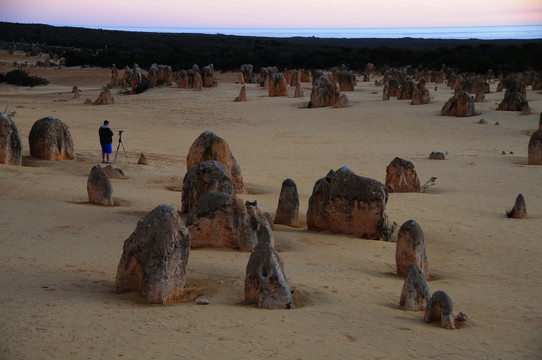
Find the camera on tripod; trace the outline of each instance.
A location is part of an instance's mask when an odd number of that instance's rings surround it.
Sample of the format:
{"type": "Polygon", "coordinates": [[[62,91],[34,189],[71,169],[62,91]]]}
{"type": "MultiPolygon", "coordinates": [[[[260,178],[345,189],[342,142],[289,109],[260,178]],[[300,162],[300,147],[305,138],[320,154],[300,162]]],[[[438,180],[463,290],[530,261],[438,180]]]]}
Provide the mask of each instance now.
{"type": "Polygon", "coordinates": [[[129,165],[129,162],[125,147],[124,148],[124,144],[122,140],[122,134],[124,131],[125,130],[120,130],[118,131],[119,135],[118,144],[115,155],[113,163],[116,163],[117,157],[119,150],[120,146],[122,145],[123,150],[127,161],[129,165]]]}

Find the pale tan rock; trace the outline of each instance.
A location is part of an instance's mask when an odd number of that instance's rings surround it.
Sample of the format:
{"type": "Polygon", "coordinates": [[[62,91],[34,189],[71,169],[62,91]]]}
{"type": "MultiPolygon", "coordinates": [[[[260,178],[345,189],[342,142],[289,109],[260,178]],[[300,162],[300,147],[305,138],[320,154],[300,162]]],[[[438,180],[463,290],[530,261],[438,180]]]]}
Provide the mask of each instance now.
{"type": "Polygon", "coordinates": [[[208,88],[216,86],[216,84],[214,76],[214,69],[213,64],[209,64],[211,65],[204,66],[203,69],[202,86],[208,88]]]}
{"type": "Polygon", "coordinates": [[[313,86],[311,93],[310,100],[308,106],[310,108],[317,108],[322,107],[333,106],[339,101],[340,91],[336,85],[331,83],[326,75],[321,75],[316,85],[313,86]]]}
{"type": "Polygon", "coordinates": [[[272,232],[268,222],[255,203],[248,202],[244,202],[234,194],[230,194],[221,192],[206,192],[200,196],[196,203],[190,212],[186,224],[192,236],[191,248],[209,247],[218,248],[230,248],[234,250],[245,251],[250,251],[256,246],[258,239],[257,240],[256,227],[267,227],[269,232],[272,232]]]}
{"type": "Polygon", "coordinates": [[[279,255],[272,245],[272,233],[266,228],[262,226],[258,226],[257,230],[258,243],[251,254],[246,268],[245,285],[245,304],[254,304],[260,308],[277,309],[293,309],[294,305],[287,279],[284,269],[284,265],[279,255]]]}
{"type": "Polygon", "coordinates": [[[243,85],[240,90],[239,96],[233,101],[238,102],[242,102],[247,101],[246,96],[246,92],[245,85],[243,85]]]}
{"type": "Polygon", "coordinates": [[[251,83],[253,79],[253,65],[249,64],[242,64],[240,68],[241,72],[243,75],[243,79],[244,79],[243,83],[251,83]]]}
{"type": "Polygon", "coordinates": [[[14,165],[18,166],[22,164],[22,144],[20,134],[17,126],[8,114],[2,113],[0,115],[0,164],[14,165]]]}
{"type": "Polygon", "coordinates": [[[416,221],[412,220],[407,220],[401,227],[398,233],[396,248],[396,270],[398,275],[403,276],[407,275],[408,266],[412,263],[415,263],[426,277],[429,275],[428,264],[425,247],[424,236],[422,229],[416,221]]]}
{"type": "Polygon", "coordinates": [[[187,171],[201,162],[209,160],[216,160],[225,166],[231,178],[236,193],[241,194],[247,193],[241,172],[241,169],[230,150],[229,146],[226,141],[210,131],[205,131],[194,141],[189,150],[187,157],[187,171]]]}
{"type": "Polygon", "coordinates": [[[421,188],[419,179],[412,163],[409,161],[396,157],[389,164],[386,169],[386,187],[389,192],[420,192],[421,188]]]}
{"type": "Polygon", "coordinates": [[[337,75],[338,85],[339,83],[339,90],[342,91],[354,91],[354,89],[357,83],[356,77],[354,73],[352,71],[348,70],[343,70],[345,71],[339,71],[337,75]]]}
{"type": "Polygon", "coordinates": [[[118,266],[116,280],[116,290],[120,293],[131,290],[139,290],[149,303],[165,304],[180,299],[184,292],[191,237],[189,231],[184,225],[177,211],[173,206],[162,204],[154,209],[138,222],[135,230],[124,243],[123,252],[118,266]]]}
{"type": "Polygon", "coordinates": [[[296,184],[292,179],[285,179],[282,184],[276,213],[274,221],[275,224],[281,224],[293,227],[299,227],[299,197],[296,184]]]}
{"type": "Polygon", "coordinates": [[[201,91],[203,86],[203,83],[201,75],[198,71],[196,71],[194,72],[193,81],[193,87],[195,91],[201,91]]]}
{"type": "Polygon", "coordinates": [[[110,91],[108,87],[104,87],[98,98],[94,101],[93,105],[102,105],[115,104],[115,100],[110,91]]]}
{"type": "Polygon", "coordinates": [[[295,85],[294,95],[294,99],[295,98],[303,97],[304,96],[302,91],[301,88],[300,83],[299,83],[295,85]]]}
{"type": "Polygon", "coordinates": [[[183,180],[182,199],[182,213],[189,213],[196,203],[200,196],[207,192],[222,192],[230,194],[235,194],[235,192],[230,174],[226,167],[218,161],[212,160],[203,161],[188,170],[183,180]]]}
{"type": "Polygon", "coordinates": [[[463,117],[476,116],[476,112],[474,104],[474,98],[469,95],[468,92],[456,88],[456,90],[453,97],[448,100],[441,110],[441,116],[450,116],[463,117]]]}
{"type": "Polygon", "coordinates": [[[510,218],[520,219],[524,219],[528,217],[527,214],[526,205],[525,200],[522,194],[519,194],[516,199],[513,207],[509,215],[510,218]]]}
{"type": "Polygon", "coordinates": [[[148,165],[148,161],[146,156],[142,153],[141,153],[139,158],[138,160],[138,164],[141,165],[148,165]]]}
{"type": "Polygon", "coordinates": [[[356,175],[350,169],[343,167],[335,172],[331,172],[324,178],[317,180],[310,198],[307,214],[307,225],[310,230],[329,230],[334,233],[344,233],[368,239],[380,239],[378,224],[383,214],[388,198],[388,192],[383,184],[375,180],[356,175]]]}
{"type": "Polygon", "coordinates": [[[283,74],[281,73],[277,73],[275,74],[271,74],[269,77],[269,97],[287,96],[288,94],[287,88],[288,86],[285,78],[283,74]]]}
{"type": "Polygon", "coordinates": [[[528,165],[542,165],[542,129],[541,129],[534,132],[531,136],[528,145],[528,165]]]}
{"type": "Polygon", "coordinates": [[[428,302],[430,298],[430,292],[425,275],[415,263],[411,263],[408,265],[407,274],[404,283],[400,298],[399,306],[412,311],[425,311],[428,302]]]}
{"type": "Polygon", "coordinates": [[[436,320],[439,321],[440,319],[441,327],[448,329],[455,329],[455,319],[453,315],[453,305],[452,301],[448,295],[444,292],[439,290],[433,294],[431,298],[428,303],[426,311],[425,310],[424,320],[426,323],[430,323],[436,320]]]}
{"type": "Polygon", "coordinates": [[[103,168],[103,169],[106,174],[112,179],[127,179],[127,177],[124,173],[122,169],[118,168],[113,168],[113,166],[112,165],[108,165],[103,168]]]}
{"type": "Polygon", "coordinates": [[[107,206],[112,206],[113,204],[112,193],[113,191],[109,176],[105,172],[100,165],[95,165],[91,170],[87,182],[87,190],[89,201],[92,204],[107,206]]]}
{"type": "Polygon", "coordinates": [[[50,116],[38,120],[33,124],[29,136],[30,154],[37,158],[45,160],[75,160],[75,155],[73,141],[68,126],[60,120],[50,116]]]}

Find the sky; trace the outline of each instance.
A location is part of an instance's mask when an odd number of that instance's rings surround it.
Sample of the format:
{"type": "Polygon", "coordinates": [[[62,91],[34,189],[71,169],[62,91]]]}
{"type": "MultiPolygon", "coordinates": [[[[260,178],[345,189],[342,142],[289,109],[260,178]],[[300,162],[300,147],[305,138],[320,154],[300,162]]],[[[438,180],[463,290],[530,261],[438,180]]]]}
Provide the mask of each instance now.
{"type": "Polygon", "coordinates": [[[445,2],[430,0],[276,0],[270,1],[246,0],[207,0],[203,1],[171,0],[44,0],[0,0],[0,21],[24,23],[40,23],[59,26],[120,27],[251,28],[384,28],[493,26],[516,25],[542,25],[542,0],[452,0],[445,2]]]}

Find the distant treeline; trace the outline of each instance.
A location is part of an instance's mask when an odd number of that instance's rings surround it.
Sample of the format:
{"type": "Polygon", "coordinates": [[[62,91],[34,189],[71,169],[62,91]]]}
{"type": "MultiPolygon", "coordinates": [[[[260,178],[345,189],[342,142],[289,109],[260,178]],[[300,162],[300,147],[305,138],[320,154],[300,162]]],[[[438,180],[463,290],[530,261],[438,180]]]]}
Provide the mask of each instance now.
{"type": "Polygon", "coordinates": [[[34,44],[34,47],[65,58],[67,66],[83,65],[109,67],[114,63],[119,68],[136,63],[146,69],[153,63],[171,66],[174,71],[191,68],[194,63],[202,66],[213,63],[214,68],[225,71],[239,69],[242,64],[252,64],[256,72],[263,66],[275,66],[281,69],[327,69],[345,64],[352,70],[361,71],[368,63],[372,63],[378,68],[385,66],[412,66],[423,69],[438,70],[445,64],[461,71],[484,73],[491,69],[496,73],[504,73],[542,70],[542,39],[530,40],[450,40],[405,38],[397,39],[333,39],[308,37],[276,38],[221,35],[133,32],[66,27],[57,27],[39,24],[24,24],[0,22],[0,40],[5,48],[20,43],[34,44]]]}

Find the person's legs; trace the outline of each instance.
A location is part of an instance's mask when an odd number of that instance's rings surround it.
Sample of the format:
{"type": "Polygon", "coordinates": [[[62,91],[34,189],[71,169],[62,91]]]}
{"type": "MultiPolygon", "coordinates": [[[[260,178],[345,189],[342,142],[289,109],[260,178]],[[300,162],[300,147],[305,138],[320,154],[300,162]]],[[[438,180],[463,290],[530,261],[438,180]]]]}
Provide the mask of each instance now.
{"type": "Polygon", "coordinates": [[[106,163],[110,164],[110,155],[112,152],[112,144],[109,144],[105,145],[105,152],[104,150],[106,157],[106,163]]]}
{"type": "Polygon", "coordinates": [[[102,163],[109,163],[110,161],[110,155],[112,152],[112,144],[101,145],[102,149],[102,163]]]}

